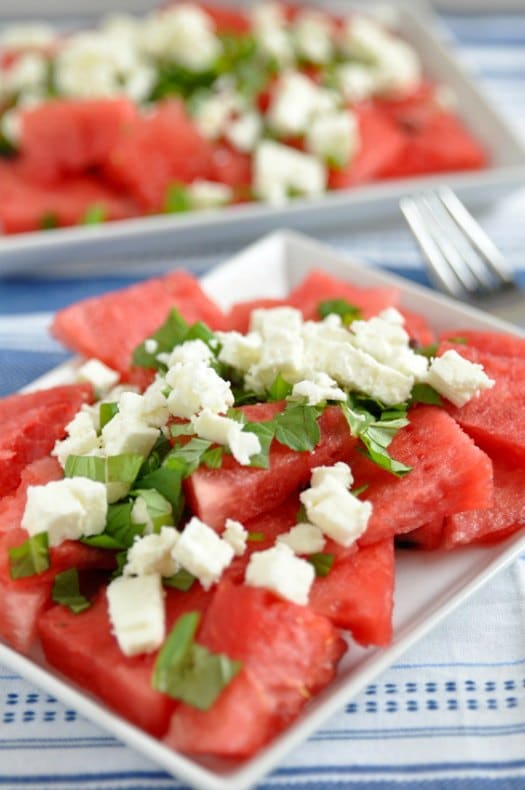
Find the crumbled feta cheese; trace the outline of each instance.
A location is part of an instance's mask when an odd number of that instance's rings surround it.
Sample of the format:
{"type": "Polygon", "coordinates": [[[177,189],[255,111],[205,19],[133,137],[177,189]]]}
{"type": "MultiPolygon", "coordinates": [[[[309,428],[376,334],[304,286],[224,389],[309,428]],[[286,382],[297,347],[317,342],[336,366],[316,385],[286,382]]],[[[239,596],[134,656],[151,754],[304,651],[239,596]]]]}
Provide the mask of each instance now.
{"type": "Polygon", "coordinates": [[[235,113],[241,110],[243,106],[240,97],[235,94],[228,85],[227,88],[218,91],[200,99],[196,104],[193,111],[193,119],[202,135],[208,139],[214,140],[219,138],[225,133],[230,121],[235,113]]]}
{"type": "Polygon", "coordinates": [[[164,526],[158,534],[148,534],[136,539],[127,553],[127,561],[123,571],[124,575],[134,575],[141,576],[149,574],[158,574],[162,577],[169,577],[176,573],[179,568],[178,564],[173,558],[172,553],[180,534],[174,527],[164,526]]]}
{"type": "Polygon", "coordinates": [[[285,136],[292,135],[301,135],[307,131],[311,122],[315,116],[321,115],[336,110],[338,103],[337,94],[324,88],[320,87],[307,77],[299,72],[290,72],[282,77],[274,91],[267,113],[267,120],[272,129],[278,134],[285,136]]]}
{"type": "Polygon", "coordinates": [[[396,310],[394,313],[384,313],[366,321],[358,320],[351,323],[352,342],[355,346],[370,355],[379,362],[385,364],[403,374],[420,380],[426,375],[428,360],[423,356],[414,352],[410,347],[410,338],[398,318],[402,318],[396,310]]]}
{"type": "Polygon", "coordinates": [[[254,332],[243,335],[235,331],[228,332],[217,332],[216,335],[221,345],[218,357],[219,361],[232,366],[245,373],[252,365],[256,364],[259,360],[262,348],[262,338],[258,333],[254,332]]]}
{"type": "Polygon", "coordinates": [[[110,456],[124,454],[136,454],[147,457],[151,451],[159,435],[159,429],[151,426],[141,419],[123,411],[119,411],[104,427],[101,434],[103,447],[106,455],[110,456]]]}
{"type": "Polygon", "coordinates": [[[325,166],[315,157],[271,140],[264,140],[256,147],[254,163],[253,184],[254,191],[260,199],[272,204],[278,205],[287,202],[291,195],[317,196],[323,193],[326,187],[327,175],[325,166]]]}
{"type": "Polygon", "coordinates": [[[366,529],[372,510],[372,506],[370,502],[360,500],[347,490],[346,482],[350,469],[342,464],[330,474],[330,469],[321,467],[313,477],[311,487],[300,494],[300,500],[304,504],[309,521],[320,528],[323,533],[344,547],[348,547],[358,539],[366,529]]]}
{"type": "Polygon", "coordinates": [[[201,362],[188,363],[184,364],[176,364],[170,368],[166,374],[166,382],[173,388],[167,399],[170,413],[174,416],[188,419],[205,407],[215,413],[224,413],[235,404],[230,383],[221,378],[214,369],[201,362]]]}
{"type": "Polygon", "coordinates": [[[145,351],[149,354],[155,354],[158,350],[158,341],[153,338],[148,338],[144,341],[144,345],[145,351]]]}
{"type": "Polygon", "coordinates": [[[301,311],[295,308],[287,306],[280,306],[267,309],[261,308],[256,308],[251,312],[250,321],[250,331],[259,333],[265,341],[272,337],[276,332],[287,331],[295,334],[299,334],[301,330],[303,321],[301,311]]]}
{"type": "Polygon", "coordinates": [[[127,74],[137,66],[137,56],[135,50],[126,41],[119,41],[95,32],[83,32],[67,38],[57,54],[55,61],[55,80],[58,92],[66,96],[84,98],[113,96],[123,92],[122,83],[127,74]]]}
{"type": "Polygon", "coordinates": [[[171,352],[167,360],[168,369],[177,364],[181,364],[202,362],[208,364],[213,358],[213,353],[208,345],[200,339],[194,339],[175,346],[171,352]]]}
{"type": "Polygon", "coordinates": [[[219,444],[228,446],[238,463],[247,466],[250,462],[250,457],[261,451],[260,441],[256,435],[248,431],[243,431],[243,425],[235,420],[216,414],[205,408],[198,415],[191,418],[192,424],[198,436],[209,441],[219,444]]]}
{"type": "Polygon", "coordinates": [[[197,72],[204,71],[212,66],[222,49],[220,41],[214,34],[214,26],[211,17],[196,5],[182,3],[174,7],[149,15],[143,22],[141,33],[141,43],[144,50],[149,55],[175,62],[188,69],[197,72]]]}
{"type": "Polygon", "coordinates": [[[121,375],[99,360],[94,358],[89,360],[80,366],[77,371],[77,380],[81,382],[84,381],[89,382],[99,397],[107,392],[116,385],[121,375]]]}
{"type": "Polygon", "coordinates": [[[234,555],[234,550],[230,544],[224,540],[212,529],[198,518],[194,516],[185,527],[176,543],[172,553],[173,558],[183,567],[197,578],[205,589],[219,581],[222,573],[231,562],[234,555]]]}
{"type": "Polygon", "coordinates": [[[284,543],[296,554],[311,554],[321,552],[326,545],[326,541],[321,530],[317,526],[307,523],[298,523],[287,532],[282,534],[277,537],[277,544],[284,543]]]}
{"type": "Polygon", "coordinates": [[[422,76],[421,64],[415,50],[405,41],[394,37],[383,47],[382,55],[377,68],[378,80],[381,92],[385,94],[410,91],[420,83],[422,76]]]}
{"type": "Polygon", "coordinates": [[[300,57],[317,64],[327,64],[333,56],[333,39],[332,22],[328,16],[317,11],[305,9],[298,14],[293,25],[293,38],[296,50],[300,57]]]}
{"type": "MultiPolygon", "coordinates": [[[[20,143],[22,131],[22,123],[21,112],[16,106],[2,113],[0,120],[0,133],[12,146],[17,147],[20,143]]],[[[0,99],[2,95],[2,86],[0,86],[0,99]]]]}
{"type": "Polygon", "coordinates": [[[408,376],[390,367],[375,360],[371,355],[344,343],[333,343],[330,348],[326,348],[327,354],[325,365],[327,371],[339,384],[354,390],[364,392],[387,405],[393,405],[407,400],[410,396],[414,381],[413,376],[408,376]]]}
{"type": "Polygon", "coordinates": [[[219,207],[230,203],[233,198],[233,189],[226,184],[204,180],[195,180],[188,188],[191,203],[193,208],[202,209],[219,207]]]}
{"type": "Polygon", "coordinates": [[[334,74],[337,86],[342,93],[345,99],[351,102],[359,102],[372,96],[378,92],[379,88],[379,81],[376,69],[372,65],[358,62],[347,62],[336,66],[334,74]]]}
{"type": "Polygon", "coordinates": [[[31,535],[47,531],[50,546],[56,546],[69,539],[75,540],[92,535],[99,534],[105,529],[107,510],[106,488],[103,483],[80,477],[74,477],[50,482],[41,486],[29,486],[27,490],[27,501],[21,523],[22,527],[31,535]]]}
{"type": "Polygon", "coordinates": [[[331,466],[322,466],[316,467],[312,470],[311,481],[311,486],[316,487],[334,482],[347,490],[353,482],[353,476],[350,467],[345,462],[338,462],[331,466]]]}
{"type": "Polygon", "coordinates": [[[261,116],[258,112],[252,111],[243,113],[228,122],[224,130],[224,135],[234,148],[244,153],[252,152],[261,136],[263,127],[261,116]]]}
{"type": "Polygon", "coordinates": [[[230,544],[236,556],[241,556],[245,552],[247,543],[248,533],[242,524],[235,520],[228,518],[225,523],[225,528],[222,534],[223,540],[230,544]]]}
{"type": "Polygon", "coordinates": [[[48,73],[48,59],[41,54],[36,52],[28,52],[19,56],[7,71],[2,72],[5,82],[5,86],[8,92],[15,94],[22,93],[26,91],[43,90],[46,84],[48,73]]]}
{"type": "Polygon", "coordinates": [[[89,412],[84,410],[80,410],[65,428],[68,434],[67,438],[63,440],[57,440],[51,454],[56,457],[63,468],[65,466],[67,459],[70,455],[87,455],[92,454],[98,450],[100,446],[100,440],[89,412]]]}
{"type": "Polygon", "coordinates": [[[348,110],[335,110],[313,118],[306,131],[306,148],[313,154],[333,165],[341,167],[354,158],[360,147],[360,137],[357,119],[354,113],[348,110]]]}
{"type": "Polygon", "coordinates": [[[333,379],[326,374],[321,372],[315,372],[312,379],[305,379],[294,384],[292,391],[292,398],[306,398],[309,405],[316,405],[326,400],[337,401],[345,401],[347,397],[345,392],[341,389],[333,379]]]}
{"type": "Polygon", "coordinates": [[[145,391],[142,397],[142,404],[138,417],[152,427],[161,428],[165,426],[169,417],[169,411],[166,397],[164,393],[165,383],[162,377],[157,377],[149,386],[145,391]]]}
{"type": "Polygon", "coordinates": [[[309,593],[315,577],[315,571],[311,563],[294,555],[290,547],[283,543],[277,543],[273,548],[260,552],[254,552],[251,556],[246,570],[245,581],[250,586],[266,588],[283,598],[300,605],[307,605],[309,593]]]}
{"type": "Polygon", "coordinates": [[[289,66],[294,60],[294,49],[292,39],[286,28],[286,19],[282,7],[276,3],[262,3],[253,8],[251,14],[252,25],[259,51],[272,60],[280,67],[289,66]]]}
{"type": "Polygon", "coordinates": [[[161,646],[165,636],[165,618],[164,595],[160,574],[150,574],[145,576],[120,576],[109,583],[107,590],[108,609],[113,632],[123,653],[128,656],[151,652],[161,646]]]}
{"type": "Polygon", "coordinates": [[[494,386],[495,381],[489,378],[485,372],[482,365],[469,361],[453,350],[448,350],[442,356],[432,359],[426,380],[438,393],[447,399],[457,407],[462,407],[472,398],[478,395],[481,391],[494,386]]]}

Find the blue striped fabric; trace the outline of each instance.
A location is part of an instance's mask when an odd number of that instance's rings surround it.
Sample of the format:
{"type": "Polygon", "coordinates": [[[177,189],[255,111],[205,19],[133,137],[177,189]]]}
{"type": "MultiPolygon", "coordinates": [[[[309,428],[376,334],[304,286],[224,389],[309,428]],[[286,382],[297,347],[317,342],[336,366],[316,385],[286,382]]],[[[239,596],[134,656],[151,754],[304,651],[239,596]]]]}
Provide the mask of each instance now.
{"type": "MultiPolygon", "coordinates": [[[[419,790],[501,790],[525,788],[525,560],[523,556],[361,693],[259,785],[259,790],[334,790],[339,787],[360,790],[419,790]]],[[[25,790],[79,787],[85,790],[180,790],[184,785],[13,672],[0,667],[0,787],[25,790]]],[[[78,298],[129,283],[138,277],[113,272],[95,279],[81,277],[3,280],[0,286],[0,395],[17,389],[67,357],[45,333],[51,311],[78,298]]],[[[447,15],[442,20],[455,38],[466,63],[472,68],[503,113],[525,134],[525,12],[506,15],[447,15]]],[[[418,256],[406,230],[387,226],[378,231],[332,234],[328,240],[336,247],[425,283],[418,256]]],[[[484,214],[483,224],[525,281],[525,191],[515,194],[484,214]]],[[[205,271],[215,260],[213,251],[203,251],[203,257],[192,261],[197,271],[205,271]]]]}

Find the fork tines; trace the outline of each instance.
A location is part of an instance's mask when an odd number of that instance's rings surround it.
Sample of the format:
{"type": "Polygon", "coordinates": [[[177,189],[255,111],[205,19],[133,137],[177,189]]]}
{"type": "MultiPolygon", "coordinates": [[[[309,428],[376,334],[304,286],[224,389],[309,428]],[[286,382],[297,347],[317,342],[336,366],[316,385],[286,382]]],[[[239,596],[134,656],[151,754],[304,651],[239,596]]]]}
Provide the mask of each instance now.
{"type": "Polygon", "coordinates": [[[415,197],[403,198],[400,202],[401,209],[428,262],[430,275],[438,287],[456,297],[475,296],[514,288],[513,274],[500,252],[450,188],[444,188],[415,197]]]}

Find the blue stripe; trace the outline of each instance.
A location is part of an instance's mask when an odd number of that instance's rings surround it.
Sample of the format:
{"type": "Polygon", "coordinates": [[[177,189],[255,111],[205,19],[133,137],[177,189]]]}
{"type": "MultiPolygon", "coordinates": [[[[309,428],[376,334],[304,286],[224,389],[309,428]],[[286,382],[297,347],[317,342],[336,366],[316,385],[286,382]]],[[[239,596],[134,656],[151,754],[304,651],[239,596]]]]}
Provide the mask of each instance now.
{"type": "Polygon", "coordinates": [[[525,658],[510,661],[478,662],[447,662],[397,663],[391,666],[391,669],[402,670],[406,669],[460,667],[478,668],[489,667],[512,666],[520,666],[525,665],[525,658]]]}
{"type": "Polygon", "coordinates": [[[499,761],[469,761],[459,762],[392,764],[370,765],[347,765],[341,766],[333,765],[311,766],[284,766],[277,769],[274,775],[281,776],[299,776],[305,774],[332,774],[337,773],[354,775],[359,773],[368,774],[372,773],[387,774],[417,774],[462,771],[496,771],[525,770],[525,759],[523,760],[499,761]]]}
{"type": "Polygon", "coordinates": [[[0,396],[8,395],[27,385],[37,378],[68,359],[71,355],[65,352],[55,352],[49,353],[15,350],[0,350],[0,370],[4,371],[4,375],[0,377],[0,396]]]}
{"type": "Polygon", "coordinates": [[[411,738],[433,738],[453,736],[458,737],[489,737],[519,734],[525,731],[525,722],[517,725],[495,725],[462,727],[458,726],[446,726],[418,727],[408,728],[359,730],[350,729],[332,730],[322,730],[311,736],[311,740],[316,741],[330,740],[335,741],[348,739],[357,740],[375,740],[411,738]]]}

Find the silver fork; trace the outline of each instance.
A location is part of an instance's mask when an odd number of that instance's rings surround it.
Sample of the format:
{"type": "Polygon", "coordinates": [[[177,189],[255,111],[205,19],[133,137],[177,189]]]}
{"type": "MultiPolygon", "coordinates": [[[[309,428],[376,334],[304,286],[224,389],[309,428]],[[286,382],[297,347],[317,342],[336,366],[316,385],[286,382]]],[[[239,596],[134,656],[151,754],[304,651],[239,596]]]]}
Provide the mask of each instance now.
{"type": "Polygon", "coordinates": [[[400,208],[426,259],[429,275],[437,288],[456,298],[464,300],[505,320],[525,327],[525,292],[519,288],[515,281],[513,272],[498,249],[450,188],[443,187],[435,191],[418,196],[403,198],[400,202],[400,208]]]}

